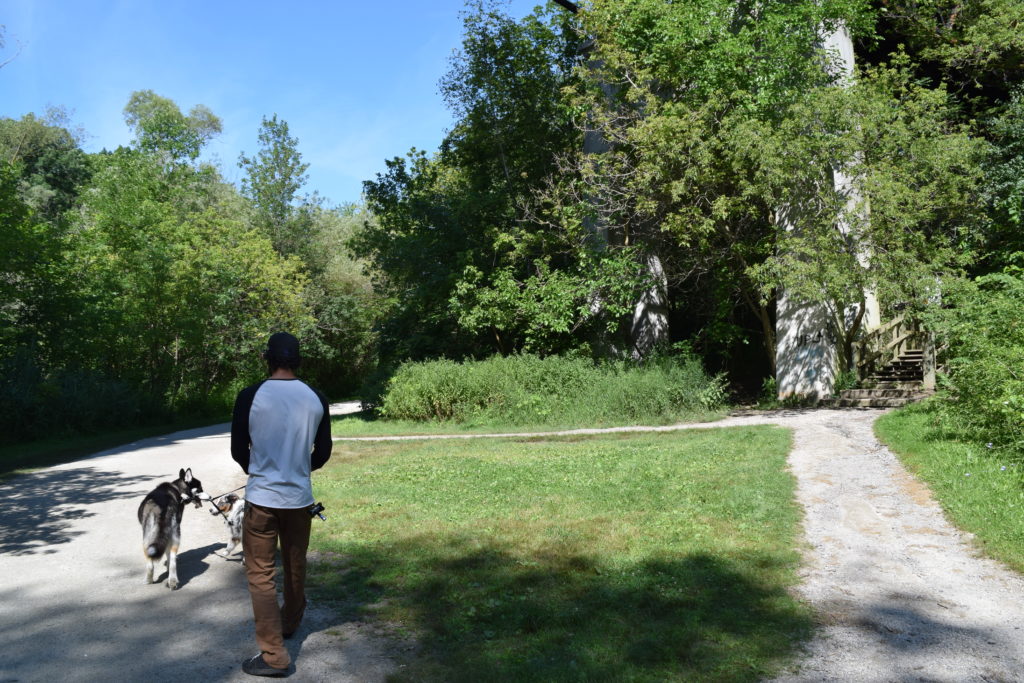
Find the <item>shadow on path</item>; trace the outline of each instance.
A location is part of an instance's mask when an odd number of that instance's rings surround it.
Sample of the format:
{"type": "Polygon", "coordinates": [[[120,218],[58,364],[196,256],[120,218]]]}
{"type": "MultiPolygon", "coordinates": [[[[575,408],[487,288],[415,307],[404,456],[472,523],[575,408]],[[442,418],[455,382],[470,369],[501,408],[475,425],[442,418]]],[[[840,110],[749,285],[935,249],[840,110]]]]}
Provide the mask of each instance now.
{"type": "Polygon", "coordinates": [[[39,553],[50,554],[58,551],[52,546],[68,542],[82,532],[72,530],[73,522],[96,515],[87,508],[96,503],[129,498],[142,498],[149,482],[164,477],[143,477],[114,474],[95,467],[84,467],[72,469],[51,469],[19,476],[0,487],[3,503],[0,507],[0,554],[21,555],[39,553]]]}

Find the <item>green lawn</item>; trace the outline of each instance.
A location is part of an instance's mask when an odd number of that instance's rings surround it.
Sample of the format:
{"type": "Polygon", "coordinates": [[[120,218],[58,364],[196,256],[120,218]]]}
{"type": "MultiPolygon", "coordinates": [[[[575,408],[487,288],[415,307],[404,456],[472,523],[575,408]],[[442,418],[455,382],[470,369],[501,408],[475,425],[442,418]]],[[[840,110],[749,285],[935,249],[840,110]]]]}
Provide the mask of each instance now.
{"type": "Polygon", "coordinates": [[[480,421],[472,422],[392,420],[376,419],[368,412],[332,417],[332,434],[337,437],[455,434],[518,433],[544,432],[586,428],[599,428],[625,426],[640,424],[658,425],[679,423],[708,422],[720,419],[728,412],[725,408],[719,410],[694,412],[680,415],[673,421],[646,421],[626,420],[597,422],[581,420],[556,423],[512,424],[505,422],[494,422],[480,421]]]}
{"type": "Polygon", "coordinates": [[[770,674],[792,657],[811,629],[811,614],[788,593],[797,581],[799,510],[793,499],[794,480],[784,469],[791,438],[788,430],[766,426],[663,434],[559,438],[374,443],[338,442],[329,465],[315,476],[316,496],[326,504],[330,522],[314,524],[310,586],[343,611],[401,625],[424,646],[398,676],[407,681],[753,681],[770,674]]]}
{"type": "Polygon", "coordinates": [[[935,410],[927,403],[920,403],[885,415],[876,422],[877,436],[895,452],[911,472],[927,483],[950,520],[959,527],[975,535],[977,543],[987,554],[1024,573],[1024,465],[1019,456],[964,439],[944,428],[935,410]]]}

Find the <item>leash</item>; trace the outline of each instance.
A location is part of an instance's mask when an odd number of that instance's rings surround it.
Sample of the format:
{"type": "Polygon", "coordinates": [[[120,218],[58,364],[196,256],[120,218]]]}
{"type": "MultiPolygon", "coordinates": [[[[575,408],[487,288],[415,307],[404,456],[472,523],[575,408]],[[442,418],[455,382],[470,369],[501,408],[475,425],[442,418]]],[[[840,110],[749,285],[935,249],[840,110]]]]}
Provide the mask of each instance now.
{"type": "Polygon", "coordinates": [[[246,488],[247,485],[242,485],[242,486],[222,494],[216,496],[212,496],[208,499],[212,501],[226,496],[230,494],[240,490],[246,488]]]}
{"type": "Polygon", "coordinates": [[[214,503],[212,499],[209,499],[208,501],[216,512],[221,515],[224,519],[226,523],[229,521],[227,517],[223,511],[214,503]]]}
{"type": "Polygon", "coordinates": [[[219,508],[214,501],[218,499],[240,490],[246,488],[246,485],[243,485],[233,490],[216,496],[208,497],[207,501],[211,504],[211,505],[224,519],[226,523],[229,521],[225,513],[219,508]]]}

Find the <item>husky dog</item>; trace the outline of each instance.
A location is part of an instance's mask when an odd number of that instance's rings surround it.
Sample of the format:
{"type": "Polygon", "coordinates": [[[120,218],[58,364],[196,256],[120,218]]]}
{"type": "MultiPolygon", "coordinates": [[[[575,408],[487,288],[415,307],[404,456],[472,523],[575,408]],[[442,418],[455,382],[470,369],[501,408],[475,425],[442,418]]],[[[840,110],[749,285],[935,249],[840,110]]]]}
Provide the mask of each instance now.
{"type": "Polygon", "coordinates": [[[215,551],[218,555],[227,558],[241,542],[245,499],[238,495],[232,493],[219,498],[214,503],[216,510],[210,510],[210,514],[223,516],[229,532],[227,547],[222,551],[215,551]]]}
{"type": "Polygon", "coordinates": [[[180,470],[179,477],[175,481],[162,483],[147,495],[139,506],[138,517],[143,533],[143,549],[147,561],[146,584],[153,583],[154,570],[159,559],[166,556],[168,575],[166,585],[173,590],[177,588],[176,558],[180,540],[180,524],[186,503],[192,502],[196,508],[201,507],[203,490],[200,481],[193,476],[190,468],[180,470]]]}

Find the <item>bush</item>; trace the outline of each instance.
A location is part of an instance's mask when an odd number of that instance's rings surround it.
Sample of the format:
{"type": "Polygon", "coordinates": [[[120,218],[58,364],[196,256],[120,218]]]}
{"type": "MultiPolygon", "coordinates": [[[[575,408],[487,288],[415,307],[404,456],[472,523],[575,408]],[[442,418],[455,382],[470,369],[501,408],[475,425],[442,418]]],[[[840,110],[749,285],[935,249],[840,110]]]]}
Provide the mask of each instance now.
{"type": "Polygon", "coordinates": [[[1012,448],[1018,451],[1024,450],[1024,318],[1020,315],[1024,307],[1024,280],[1018,275],[1007,272],[982,276],[972,281],[948,283],[944,296],[945,306],[929,322],[947,348],[948,374],[944,382],[946,401],[942,403],[944,413],[972,438],[1012,448]]]}
{"type": "Polygon", "coordinates": [[[710,378],[696,358],[665,359],[641,365],[624,362],[595,363],[582,357],[541,357],[523,354],[462,363],[446,360],[405,363],[392,377],[381,400],[379,411],[385,418],[423,421],[434,420],[465,422],[500,422],[514,424],[535,424],[587,421],[597,423],[628,420],[670,421],[688,413],[710,411],[720,406],[725,400],[724,380],[720,377],[710,378]]]}
{"type": "Polygon", "coordinates": [[[104,429],[137,425],[147,420],[166,416],[167,412],[155,401],[145,398],[135,386],[91,370],[67,370],[44,376],[26,353],[18,353],[0,361],[0,429],[0,443],[12,443],[47,436],[88,433],[104,429]]]}

